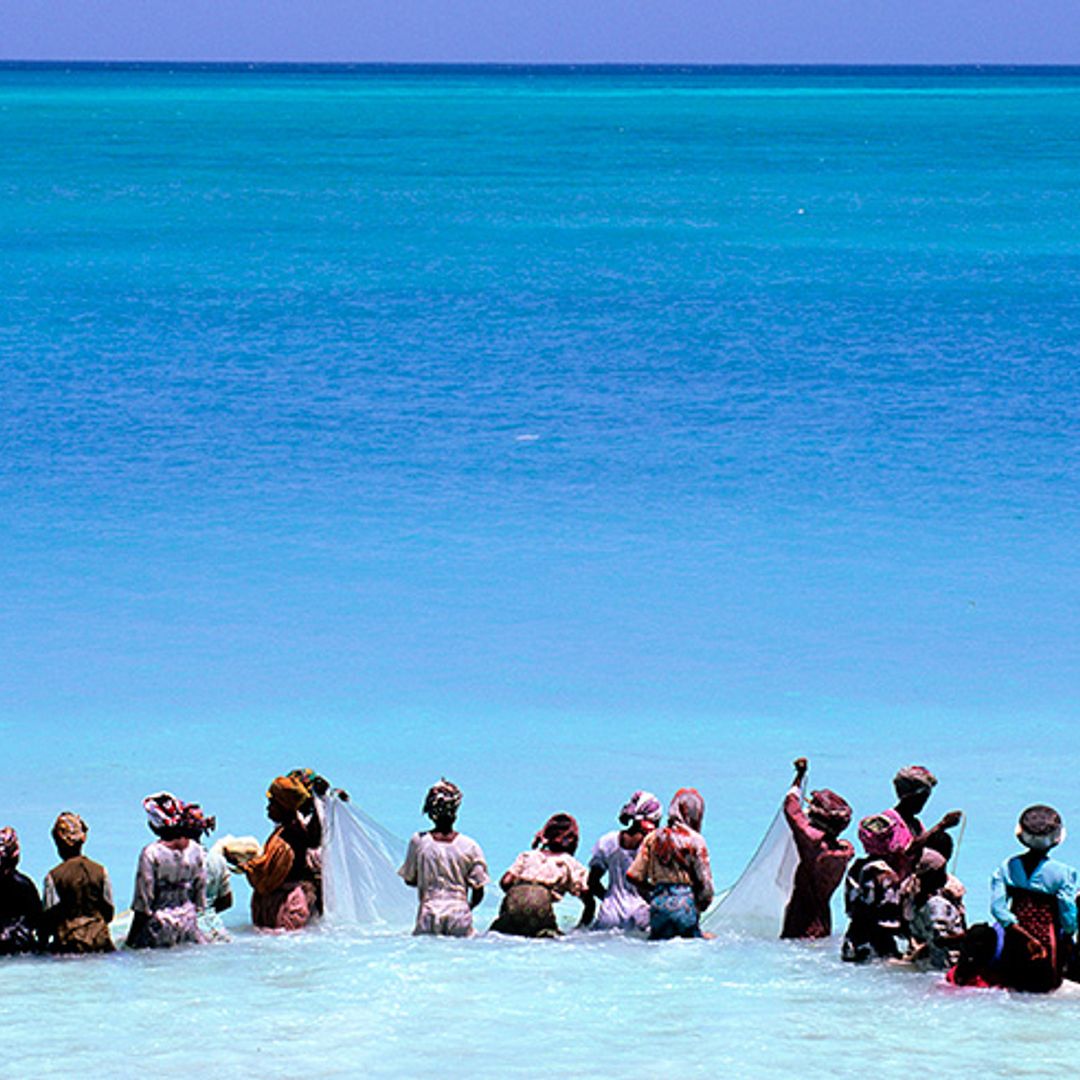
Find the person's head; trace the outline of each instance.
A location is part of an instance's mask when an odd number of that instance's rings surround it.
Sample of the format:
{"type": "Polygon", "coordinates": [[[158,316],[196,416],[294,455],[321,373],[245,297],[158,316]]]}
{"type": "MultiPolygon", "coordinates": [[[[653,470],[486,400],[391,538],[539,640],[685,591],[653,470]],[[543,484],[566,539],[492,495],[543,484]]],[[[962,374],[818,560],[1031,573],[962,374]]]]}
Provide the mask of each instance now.
{"type": "Polygon", "coordinates": [[[143,808],[147,815],[149,829],[163,840],[170,840],[179,838],[184,804],[172,794],[164,791],[147,796],[143,801],[143,808]]]}
{"type": "Polygon", "coordinates": [[[954,842],[950,834],[945,829],[935,833],[931,833],[926,841],[926,848],[938,852],[947,862],[952,858],[955,848],[954,842]]]}
{"type": "Polygon", "coordinates": [[[948,877],[946,860],[940,853],[927,847],[922,853],[916,869],[916,874],[920,891],[925,895],[932,895],[944,889],[947,883],[948,877]]]}
{"type": "Polygon", "coordinates": [[[179,824],[179,831],[181,835],[198,842],[216,828],[216,817],[205,815],[201,807],[197,804],[191,803],[183,806],[179,824]]]}
{"type": "Polygon", "coordinates": [[[704,801],[698,790],[691,788],[682,788],[677,791],[669,805],[668,812],[668,822],[671,826],[682,825],[700,833],[705,809],[704,801]]]}
{"type": "Polygon", "coordinates": [[[284,824],[294,820],[298,812],[310,799],[310,793],[303,783],[291,776],[280,776],[272,781],[267,791],[267,818],[278,824],[284,824]]]}
{"type": "Polygon", "coordinates": [[[937,783],[937,778],[924,766],[912,765],[900,769],[894,777],[893,784],[899,803],[911,813],[919,813],[926,804],[934,787],[937,783]]]}
{"type": "Polygon", "coordinates": [[[971,926],[964,935],[959,947],[959,954],[956,966],[956,980],[959,985],[963,985],[986,973],[994,966],[1001,954],[1003,945],[1003,933],[995,927],[985,923],[980,923],[971,926]]]}
{"type": "Polygon", "coordinates": [[[887,857],[906,850],[913,838],[906,824],[893,812],[870,815],[861,820],[858,829],[858,837],[868,855],[877,858],[887,857]]]}
{"type": "Polygon", "coordinates": [[[1061,843],[1065,836],[1065,828],[1059,813],[1051,807],[1038,804],[1027,808],[1021,815],[1016,830],[1017,837],[1023,845],[1034,852],[1046,852],[1061,843]]]}
{"type": "Polygon", "coordinates": [[[639,790],[634,792],[619,813],[619,821],[628,832],[644,833],[654,830],[662,818],[662,807],[657,797],[650,792],[639,790]]]}
{"type": "Polygon", "coordinates": [[[807,815],[811,824],[828,835],[837,837],[849,826],[852,816],[852,810],[849,804],[840,796],[829,789],[811,791],[807,811],[807,815]]]}
{"type": "Polygon", "coordinates": [[[542,828],[535,834],[532,847],[555,853],[575,854],[578,846],[580,835],[578,823],[570,814],[558,813],[551,816],[542,828]]]}
{"type": "Polygon", "coordinates": [[[14,828],[7,826],[0,829],[0,873],[10,873],[16,869],[20,856],[20,847],[18,837],[14,828]]]}
{"type": "Polygon", "coordinates": [[[52,829],[52,836],[60,857],[65,859],[80,854],[88,834],[88,826],[79,815],[69,811],[65,811],[58,816],[52,829]]]}
{"type": "Polygon", "coordinates": [[[435,825],[441,831],[450,831],[455,823],[463,796],[461,790],[451,782],[443,778],[427,791],[422,811],[435,825]]]}
{"type": "Polygon", "coordinates": [[[308,794],[308,799],[301,805],[300,810],[306,812],[310,809],[316,795],[324,795],[329,787],[328,783],[310,768],[298,768],[290,771],[286,776],[297,781],[304,787],[308,794]]]}

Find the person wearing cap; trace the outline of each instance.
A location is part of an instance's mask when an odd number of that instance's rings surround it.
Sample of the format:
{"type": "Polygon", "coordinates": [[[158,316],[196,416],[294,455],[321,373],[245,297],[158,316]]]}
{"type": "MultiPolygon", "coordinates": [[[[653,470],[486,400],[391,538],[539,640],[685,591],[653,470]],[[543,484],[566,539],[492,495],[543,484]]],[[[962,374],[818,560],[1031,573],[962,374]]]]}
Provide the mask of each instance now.
{"type": "Polygon", "coordinates": [[[280,775],[271,783],[267,793],[267,816],[276,826],[260,855],[245,862],[233,862],[234,867],[245,875],[252,888],[251,911],[254,925],[260,929],[294,931],[305,928],[320,910],[317,882],[309,832],[299,816],[299,811],[311,797],[311,792],[298,778],[280,775]]]}
{"type": "Polygon", "coordinates": [[[61,862],[46,875],[43,892],[42,942],[54,953],[78,953],[111,952],[115,949],[108,926],[115,914],[111,884],[105,868],[81,854],[89,828],[79,815],[65,811],[58,816],[51,831],[61,862]]]}
{"type": "Polygon", "coordinates": [[[1021,936],[1031,961],[1021,990],[1045,991],[1054,989],[1061,984],[1061,972],[1068,959],[1069,942],[1077,930],[1077,870],[1049,856],[1049,852],[1065,839],[1065,828],[1059,813],[1051,807],[1039,804],[1027,808],[1021,815],[1016,830],[1017,837],[1026,850],[1006,860],[991,877],[991,913],[1006,932],[1021,936]]]}
{"type": "Polygon", "coordinates": [[[18,871],[20,848],[18,837],[13,827],[0,828],[0,955],[7,956],[37,951],[42,913],[41,899],[36,887],[31,879],[18,871]]]}
{"type": "Polygon", "coordinates": [[[477,842],[454,829],[463,794],[456,785],[443,778],[427,792],[422,811],[433,823],[433,829],[413,834],[409,842],[404,863],[398,872],[408,886],[418,889],[419,901],[414,933],[468,938],[474,934],[472,912],[483,900],[484,888],[489,882],[485,857],[477,842]]]}
{"type": "Polygon", "coordinates": [[[591,929],[649,932],[649,905],[627,878],[627,873],[644,838],[659,825],[664,811],[659,800],[652,792],[637,790],[622,808],[618,819],[623,828],[606,833],[596,843],[589,864],[589,889],[594,898],[600,902],[598,914],[591,925],[591,929]],[[605,875],[608,883],[604,886],[605,875]]]}
{"type": "Polygon", "coordinates": [[[791,896],[785,912],[781,935],[785,939],[818,939],[830,936],[832,929],[830,900],[844,878],[847,866],[854,856],[854,846],[839,836],[850,823],[852,813],[849,804],[833,791],[826,789],[812,791],[804,812],[802,792],[809,762],[804,757],[794,761],[795,776],[782,806],[799,855],[791,896]]]}

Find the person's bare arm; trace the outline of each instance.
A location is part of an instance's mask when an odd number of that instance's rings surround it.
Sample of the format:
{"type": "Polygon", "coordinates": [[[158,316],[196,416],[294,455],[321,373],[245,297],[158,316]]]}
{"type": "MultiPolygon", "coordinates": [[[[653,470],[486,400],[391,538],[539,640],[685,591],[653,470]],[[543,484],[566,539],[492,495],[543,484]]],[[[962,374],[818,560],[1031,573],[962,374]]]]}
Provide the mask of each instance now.
{"type": "Polygon", "coordinates": [[[470,892],[469,905],[470,909],[474,909],[482,903],[485,893],[484,887],[471,887],[470,892]]]}

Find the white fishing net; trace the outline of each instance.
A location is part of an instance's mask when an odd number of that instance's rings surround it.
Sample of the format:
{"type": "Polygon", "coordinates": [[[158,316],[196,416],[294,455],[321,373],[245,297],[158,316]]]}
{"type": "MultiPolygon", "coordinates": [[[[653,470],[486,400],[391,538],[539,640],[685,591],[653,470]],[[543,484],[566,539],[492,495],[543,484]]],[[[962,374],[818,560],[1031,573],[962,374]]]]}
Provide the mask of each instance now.
{"type": "Polygon", "coordinates": [[[396,872],[404,857],[404,844],[362,811],[343,801],[332,792],[328,797],[316,800],[323,831],[322,854],[323,899],[325,916],[331,922],[395,928],[410,925],[415,913],[415,897],[396,872]]]}
{"type": "Polygon", "coordinates": [[[752,936],[778,938],[781,932],[785,910],[790,899],[799,857],[790,829],[782,810],[777,812],[756,851],[736,883],[719,898],[702,922],[707,928],[730,930],[752,936]]]}

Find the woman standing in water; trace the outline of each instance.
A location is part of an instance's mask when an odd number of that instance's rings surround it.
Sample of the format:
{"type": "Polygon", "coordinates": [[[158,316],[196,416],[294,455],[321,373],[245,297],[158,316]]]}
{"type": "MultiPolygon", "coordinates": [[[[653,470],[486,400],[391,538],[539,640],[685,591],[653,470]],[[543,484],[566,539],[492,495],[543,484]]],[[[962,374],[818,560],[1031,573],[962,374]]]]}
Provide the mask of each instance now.
{"type": "Polygon", "coordinates": [[[246,876],[252,888],[251,910],[254,926],[264,929],[294,931],[306,927],[320,909],[315,870],[308,855],[312,852],[310,831],[297,814],[312,796],[302,782],[292,777],[280,776],[272,782],[267,792],[267,816],[276,826],[266,843],[262,854],[235,867],[246,876]]]}
{"type": "Polygon", "coordinates": [[[0,830],[0,955],[12,955],[37,951],[42,913],[41,899],[32,880],[17,870],[20,854],[18,836],[13,828],[5,827],[0,830]]]}
{"type": "Polygon", "coordinates": [[[115,951],[108,925],[115,916],[111,885],[105,868],[81,854],[89,828],[79,815],[69,812],[59,814],[51,834],[62,862],[47,874],[44,884],[43,907],[43,942],[55,953],[71,954],[115,951]]]}
{"type": "Polygon", "coordinates": [[[837,794],[827,789],[812,791],[805,813],[803,809],[802,788],[809,764],[805,757],[794,761],[795,777],[782,807],[799,855],[790,901],[785,911],[781,937],[786,939],[799,938],[818,939],[830,936],[832,928],[830,904],[833,895],[843,879],[847,865],[855,855],[851,842],[839,838],[850,823],[852,813],[849,804],[837,794]]]}
{"type": "Polygon", "coordinates": [[[935,847],[938,837],[961,823],[963,816],[960,811],[951,811],[928,830],[919,817],[938,782],[936,777],[926,767],[914,765],[902,768],[896,774],[892,783],[898,799],[895,807],[884,813],[899,819],[910,834],[911,840],[906,850],[897,857],[896,868],[902,879],[910,877],[914,872],[922,852],[927,847],[935,847]]]}
{"type": "Polygon", "coordinates": [[[414,834],[409,843],[404,863],[398,872],[407,885],[419,889],[419,905],[414,933],[466,937],[474,934],[472,912],[481,902],[489,880],[483,852],[477,843],[454,828],[462,797],[461,789],[443,778],[427,792],[422,812],[434,822],[431,830],[414,834]]]}
{"type": "Polygon", "coordinates": [[[707,847],[700,832],[704,811],[704,800],[693,788],[678,790],[669,807],[667,825],[646,835],[626,875],[650,904],[649,937],[654,940],[701,937],[700,916],[712,902],[714,891],[707,847]]]}
{"type": "Polygon", "coordinates": [[[644,838],[658,826],[662,816],[662,807],[656,796],[649,792],[639,790],[635,792],[620,811],[619,820],[624,827],[603,835],[596,844],[589,865],[589,891],[600,903],[599,911],[591,927],[596,930],[649,931],[649,906],[627,878],[627,872],[644,838]],[[603,883],[605,874],[609,880],[606,889],[603,883]]]}
{"type": "Polygon", "coordinates": [[[170,793],[160,792],[143,799],[143,807],[148,817],[148,826],[157,838],[142,850],[137,868],[134,898],[132,902],[133,917],[126,944],[132,948],[160,948],[205,941],[197,923],[199,912],[205,907],[207,876],[203,849],[190,835],[190,828],[184,828],[185,805],[170,793]]]}
{"type": "Polygon", "coordinates": [[[595,903],[588,887],[588,876],[585,867],[573,857],[579,842],[579,825],[571,815],[559,813],[552,816],[534,838],[532,848],[520,854],[499,882],[505,893],[498,916],[490,929],[505,934],[530,937],[552,937],[560,934],[553,906],[567,893],[579,897],[584,905],[580,925],[587,926],[594,916],[595,903]]]}

